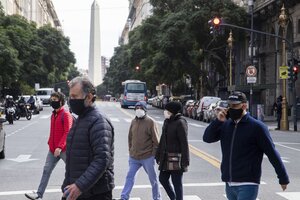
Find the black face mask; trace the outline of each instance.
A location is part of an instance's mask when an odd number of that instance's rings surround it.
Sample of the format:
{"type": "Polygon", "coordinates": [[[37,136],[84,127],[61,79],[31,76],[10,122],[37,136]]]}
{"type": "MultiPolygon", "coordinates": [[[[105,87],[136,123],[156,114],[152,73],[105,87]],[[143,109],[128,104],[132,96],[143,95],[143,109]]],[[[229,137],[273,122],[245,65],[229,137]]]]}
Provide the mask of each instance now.
{"type": "Polygon", "coordinates": [[[83,99],[69,99],[69,103],[70,105],[71,111],[77,115],[81,115],[84,111],[86,108],[84,103],[85,99],[85,98],[83,99]]]}
{"type": "Polygon", "coordinates": [[[242,107],[241,109],[235,109],[229,108],[228,113],[229,111],[229,116],[232,120],[236,120],[240,118],[241,118],[243,111],[242,107]]]}
{"type": "Polygon", "coordinates": [[[51,105],[53,109],[56,109],[60,108],[60,101],[51,101],[50,104],[51,105]]]}

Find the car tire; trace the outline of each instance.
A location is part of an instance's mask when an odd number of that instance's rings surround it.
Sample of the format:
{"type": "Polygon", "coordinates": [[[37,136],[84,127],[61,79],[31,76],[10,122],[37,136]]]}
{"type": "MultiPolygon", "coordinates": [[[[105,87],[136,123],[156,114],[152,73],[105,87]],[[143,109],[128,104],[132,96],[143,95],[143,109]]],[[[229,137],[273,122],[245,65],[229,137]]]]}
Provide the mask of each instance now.
{"type": "Polygon", "coordinates": [[[4,159],[5,157],[5,146],[4,144],[3,149],[0,153],[0,159],[4,159]]]}

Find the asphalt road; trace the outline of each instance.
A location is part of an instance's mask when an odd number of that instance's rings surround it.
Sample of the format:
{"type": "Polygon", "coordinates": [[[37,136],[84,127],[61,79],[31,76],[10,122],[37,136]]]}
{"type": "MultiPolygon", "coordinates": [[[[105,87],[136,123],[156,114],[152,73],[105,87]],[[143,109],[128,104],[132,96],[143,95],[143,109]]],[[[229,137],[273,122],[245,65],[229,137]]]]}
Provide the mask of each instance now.
{"type": "MultiPolygon", "coordinates": [[[[0,161],[0,200],[17,200],[26,199],[23,193],[36,190],[41,177],[46,155],[48,150],[47,141],[49,132],[51,108],[46,106],[42,112],[38,115],[34,115],[33,119],[29,121],[23,118],[11,125],[5,124],[5,129],[7,134],[6,143],[6,159],[0,161]]],[[[191,165],[188,172],[184,174],[184,200],[225,200],[224,183],[222,183],[220,177],[219,162],[221,159],[220,147],[219,143],[207,144],[202,141],[202,136],[205,129],[208,124],[187,118],[189,125],[189,140],[191,155],[191,165]]],[[[267,158],[264,158],[263,166],[262,185],[261,183],[258,200],[300,200],[300,172],[299,174],[300,160],[299,154],[300,148],[300,132],[294,132],[270,131],[276,146],[281,155],[289,174],[291,182],[288,186],[287,191],[282,192],[274,170],[267,158]]],[[[134,116],[134,109],[121,109],[119,104],[115,102],[97,102],[97,105],[102,112],[106,113],[111,120],[115,128],[115,182],[116,186],[113,192],[114,198],[119,198],[122,188],[124,184],[128,167],[128,157],[127,136],[130,122],[134,116]]],[[[61,160],[53,171],[43,200],[58,200],[61,196],[60,187],[62,183],[64,175],[64,164],[61,160]]],[[[136,182],[131,194],[132,199],[151,200],[151,187],[146,174],[142,168],[136,178],[136,182]]],[[[163,111],[149,106],[148,114],[156,120],[161,130],[161,126],[163,121],[163,111]]],[[[167,199],[165,191],[161,188],[163,199],[167,199]]],[[[271,127],[275,124],[267,124],[271,127]]]]}

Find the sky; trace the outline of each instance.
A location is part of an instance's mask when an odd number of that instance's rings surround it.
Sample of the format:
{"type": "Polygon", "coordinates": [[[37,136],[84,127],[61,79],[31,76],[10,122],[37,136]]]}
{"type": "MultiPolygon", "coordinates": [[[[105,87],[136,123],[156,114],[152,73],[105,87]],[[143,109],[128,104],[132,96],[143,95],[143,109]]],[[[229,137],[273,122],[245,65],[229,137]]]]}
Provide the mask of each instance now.
{"type": "MultiPolygon", "coordinates": [[[[94,0],[52,0],[59,19],[62,25],[64,35],[70,38],[70,48],[72,52],[74,52],[76,60],[76,67],[83,69],[88,69],[89,47],[90,28],[91,6],[94,0]]],[[[129,5],[128,0],[98,0],[100,7],[100,18],[101,40],[101,55],[109,58],[113,56],[114,47],[118,46],[118,40],[126,23],[129,11],[128,7],[129,5]]]]}

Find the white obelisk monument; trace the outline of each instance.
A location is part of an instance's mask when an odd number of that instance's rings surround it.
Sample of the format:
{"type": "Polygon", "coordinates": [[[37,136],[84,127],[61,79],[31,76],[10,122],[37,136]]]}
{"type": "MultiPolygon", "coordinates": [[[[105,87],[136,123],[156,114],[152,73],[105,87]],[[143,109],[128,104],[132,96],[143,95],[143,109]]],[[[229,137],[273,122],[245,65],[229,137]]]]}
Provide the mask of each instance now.
{"type": "Polygon", "coordinates": [[[94,1],[91,7],[91,16],[90,33],[90,37],[89,58],[89,65],[88,76],[94,85],[95,86],[97,86],[103,82],[101,71],[101,51],[100,30],[100,6],[97,0],[94,0],[94,1]]]}

